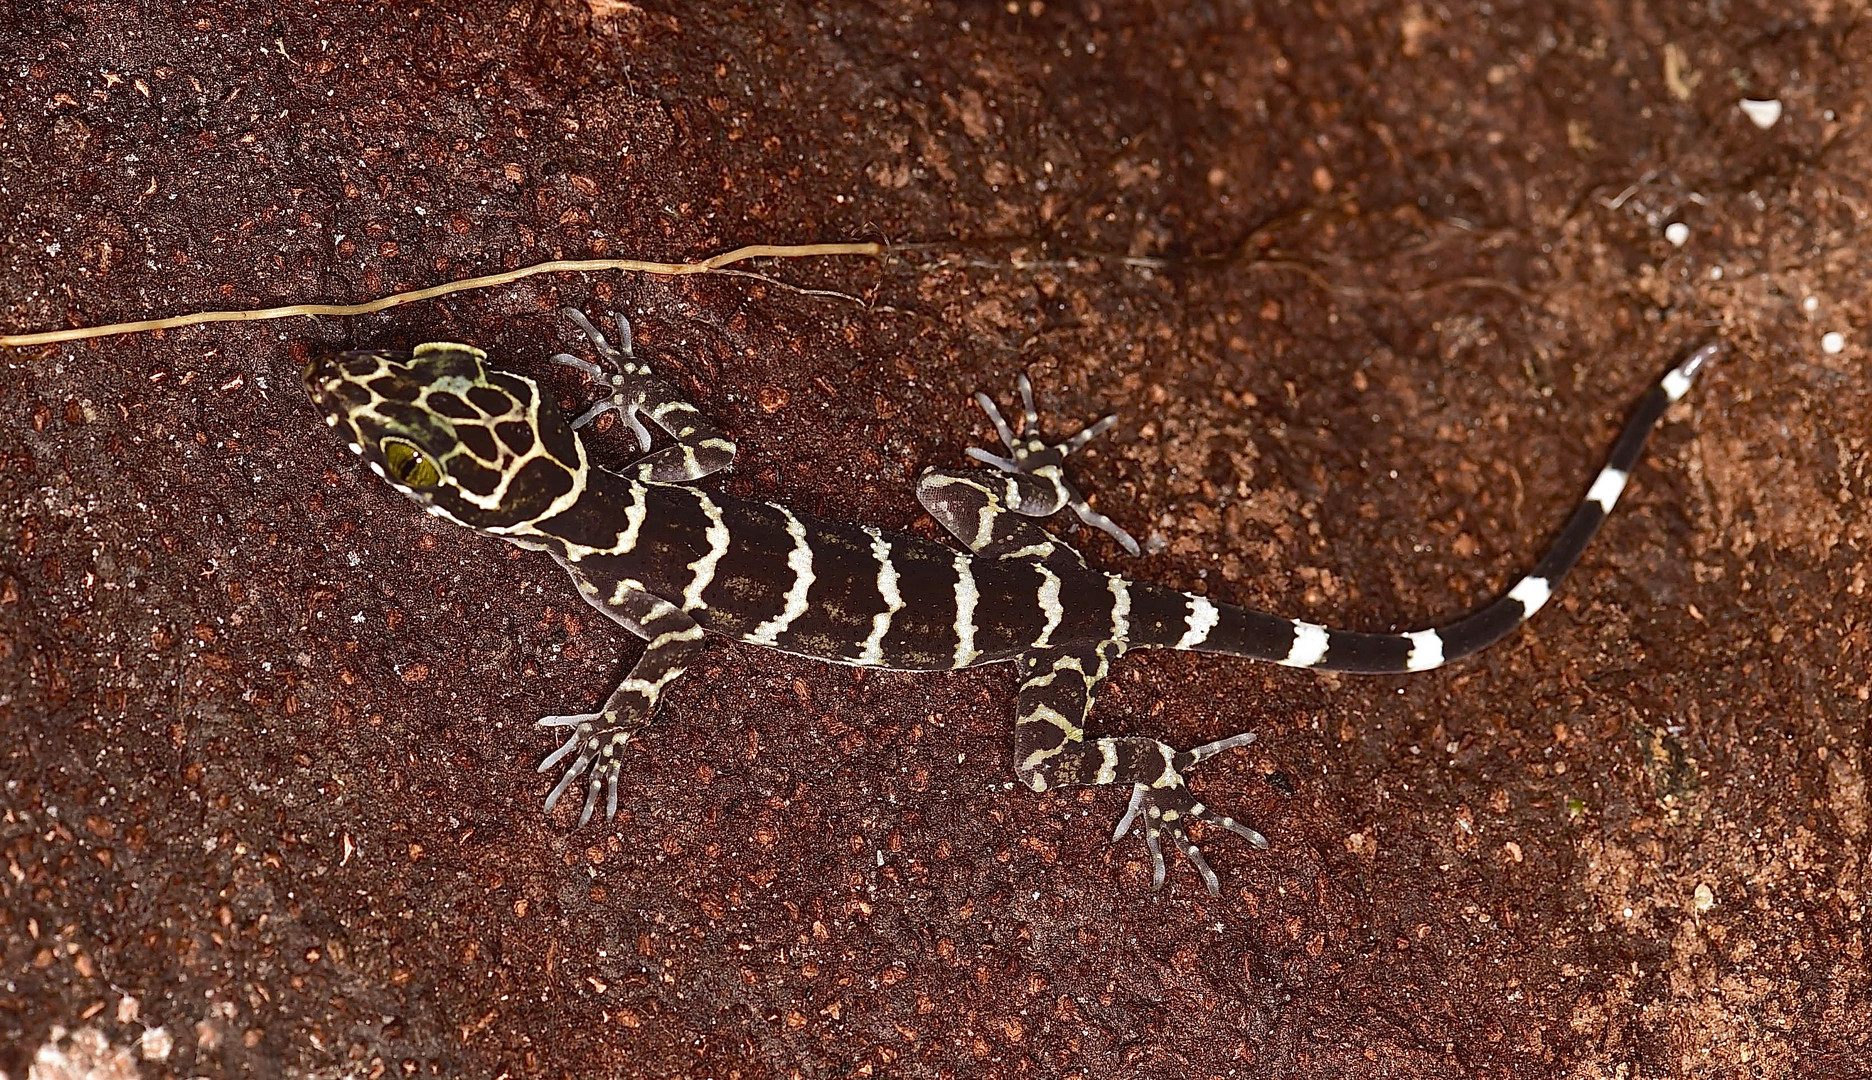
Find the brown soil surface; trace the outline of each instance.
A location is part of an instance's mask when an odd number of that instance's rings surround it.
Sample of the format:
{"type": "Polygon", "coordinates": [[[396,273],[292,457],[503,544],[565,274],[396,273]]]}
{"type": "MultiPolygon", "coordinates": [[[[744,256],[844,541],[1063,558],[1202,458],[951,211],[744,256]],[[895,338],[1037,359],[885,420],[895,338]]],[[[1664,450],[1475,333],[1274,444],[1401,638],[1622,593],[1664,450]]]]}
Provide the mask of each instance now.
{"type": "Polygon", "coordinates": [[[529,2],[390,4],[70,1],[7,6],[0,28],[0,320],[12,332],[304,300],[353,300],[561,256],[696,257],[744,243],[890,239],[895,257],[752,265],[759,277],[556,276],[355,319],[218,325],[0,354],[0,1071],[17,1080],[55,1029],[91,1029],[119,1048],[157,1027],[175,1043],[143,1076],[898,1077],[1851,1077],[1872,1071],[1866,962],[1869,564],[1866,38],[1858,4],[1323,3],[529,2]],[[990,435],[968,395],[1031,371],[1056,417],[1127,416],[1076,469],[1103,507],[1152,546],[1138,561],[1076,529],[1091,560],[1147,579],[1351,629],[1409,629],[1465,612],[1515,580],[1580,496],[1630,400],[1689,346],[1716,336],[1728,352],[1659,431],[1618,512],[1549,610],[1489,654],[1424,676],[1356,679],[1163,652],[1127,657],[1101,703],[1109,725],[1189,745],[1252,728],[1262,741],[1197,771],[1203,797],[1265,830],[1271,851],[1213,837],[1219,900],[1182,865],[1155,894],[1139,842],[1108,843],[1121,792],[1030,794],[1009,784],[1013,672],[869,673],[717,642],[634,753],[617,823],[580,830],[537,809],[551,782],[532,768],[555,740],[530,720],[599,702],[637,646],[588,610],[552,563],[419,515],[330,441],[296,385],[311,348],[468,339],[576,403],[587,391],[545,355],[571,343],[560,304],[629,310],[658,361],[742,446],[727,488],[854,519],[927,531],[910,479],[990,435]],[[1785,114],[1764,131],[1738,103],[1778,98],[1785,114]]]}

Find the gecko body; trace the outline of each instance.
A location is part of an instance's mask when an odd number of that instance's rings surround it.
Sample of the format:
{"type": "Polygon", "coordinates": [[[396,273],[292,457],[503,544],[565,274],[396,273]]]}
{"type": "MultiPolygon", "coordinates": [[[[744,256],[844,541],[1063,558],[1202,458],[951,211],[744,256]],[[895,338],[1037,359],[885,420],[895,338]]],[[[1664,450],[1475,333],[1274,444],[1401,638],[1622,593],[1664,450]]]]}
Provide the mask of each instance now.
{"type": "Polygon", "coordinates": [[[405,353],[370,349],[314,358],[304,375],[308,393],[330,427],[385,480],[434,515],[549,555],[566,569],[587,603],[648,643],[631,670],[597,711],[541,718],[568,735],[539,769],[564,768],[546,807],[583,781],[582,825],[600,804],[614,816],[624,746],[654,717],[661,695],[693,659],[708,633],[837,663],[928,672],[1013,661],[1019,669],[1013,764],[1016,777],[1034,791],[1084,784],[1120,786],[1132,794],[1114,840],[1140,823],[1158,886],[1166,875],[1162,840],[1169,839],[1216,894],[1220,883],[1188,833],[1190,820],[1202,820],[1265,848],[1262,834],[1203,804],[1187,787],[1186,773],[1209,756],[1253,741],[1246,732],[1184,751],[1149,737],[1096,737],[1086,724],[1096,690],[1119,655],[1150,647],[1195,650],[1331,672],[1396,673],[1430,670],[1497,642],[1541,608],[1617,500],[1652,428],[1717,349],[1698,348],[1639,399],[1604,468],[1539,563],[1498,600],[1447,626],[1401,634],[1346,632],[1231,605],[1095,569],[1036,521],[1068,508],[1136,554],[1136,541],[1089,505],[1062,471],[1065,457],[1111,426],[1111,416],[1060,442],[1042,438],[1029,382],[1021,377],[1022,424],[1016,432],[986,395],[976,395],[1005,444],[1006,456],[970,449],[982,469],[928,469],[917,482],[918,500],[963,547],[708,491],[695,483],[731,465],[735,444],[633,355],[628,322],[619,315],[615,345],[576,311],[568,311],[604,364],[562,353],[552,358],[590,374],[607,394],[569,422],[531,379],[494,369],[473,346],[437,341],[405,353]],[[606,411],[617,411],[638,439],[645,456],[617,470],[595,465],[580,430],[606,411]],[[654,451],[646,419],[668,433],[674,444],[654,451]]]}

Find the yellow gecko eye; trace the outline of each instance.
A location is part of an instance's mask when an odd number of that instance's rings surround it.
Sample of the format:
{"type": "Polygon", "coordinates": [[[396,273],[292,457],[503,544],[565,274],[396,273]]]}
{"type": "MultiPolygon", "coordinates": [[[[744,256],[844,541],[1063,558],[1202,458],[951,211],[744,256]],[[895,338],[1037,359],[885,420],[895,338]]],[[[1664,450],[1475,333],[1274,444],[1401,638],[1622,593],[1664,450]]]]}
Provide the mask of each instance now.
{"type": "Polygon", "coordinates": [[[387,471],[393,479],[410,487],[420,489],[432,487],[440,482],[440,474],[434,463],[421,451],[411,444],[402,440],[386,439],[381,443],[387,471]]]}

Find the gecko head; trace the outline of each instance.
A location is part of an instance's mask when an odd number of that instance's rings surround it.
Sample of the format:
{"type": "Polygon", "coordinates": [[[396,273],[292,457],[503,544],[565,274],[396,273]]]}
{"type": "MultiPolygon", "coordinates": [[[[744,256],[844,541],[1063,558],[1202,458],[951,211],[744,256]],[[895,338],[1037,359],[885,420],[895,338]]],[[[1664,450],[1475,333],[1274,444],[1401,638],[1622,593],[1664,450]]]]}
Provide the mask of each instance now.
{"type": "Polygon", "coordinates": [[[555,406],[531,379],[487,369],[483,351],[461,344],[438,342],[419,345],[412,351],[364,350],[316,355],[303,373],[307,394],[333,432],[386,481],[433,514],[473,528],[503,535],[524,534],[529,524],[562,511],[583,491],[588,469],[582,445],[555,406]]]}

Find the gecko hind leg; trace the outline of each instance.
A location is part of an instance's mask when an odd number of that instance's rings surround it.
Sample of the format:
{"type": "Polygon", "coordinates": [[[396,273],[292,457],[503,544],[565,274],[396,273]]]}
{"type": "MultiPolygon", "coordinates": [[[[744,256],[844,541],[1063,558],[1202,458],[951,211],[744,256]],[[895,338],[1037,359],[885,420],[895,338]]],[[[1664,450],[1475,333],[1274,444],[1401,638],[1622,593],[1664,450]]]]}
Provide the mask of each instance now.
{"type": "Polygon", "coordinates": [[[1117,842],[1141,820],[1144,843],[1152,860],[1152,889],[1162,887],[1167,871],[1162,840],[1166,836],[1197,871],[1210,895],[1220,895],[1220,880],[1188,833],[1193,819],[1240,836],[1258,849],[1266,849],[1267,841],[1259,832],[1205,805],[1187,785],[1186,772],[1216,754],[1252,743],[1256,735],[1245,732],[1183,751],[1154,739],[1138,737],[1089,737],[1085,730],[1096,688],[1108,674],[1111,660],[1123,651],[1115,642],[1097,645],[1030,651],[1019,658],[1023,679],[1018,698],[1014,736],[1016,775],[1031,791],[1047,791],[1075,785],[1130,786],[1131,801],[1112,839],[1117,842]]]}
{"type": "Polygon", "coordinates": [[[1069,506],[1085,524],[1108,533],[1133,556],[1140,554],[1138,542],[1112,520],[1091,507],[1085,497],[1066,476],[1063,469],[1064,459],[1116,424],[1119,417],[1111,414],[1089,425],[1068,439],[1050,443],[1042,436],[1030,378],[1023,372],[1016,383],[1023,405],[1021,428],[1017,433],[1006,420],[993,398],[979,391],[974,399],[988,416],[1009,453],[1006,458],[972,446],[965,451],[968,456],[999,471],[1040,482],[1025,485],[1023,504],[1011,508],[1024,515],[1043,518],[1069,506]]]}

